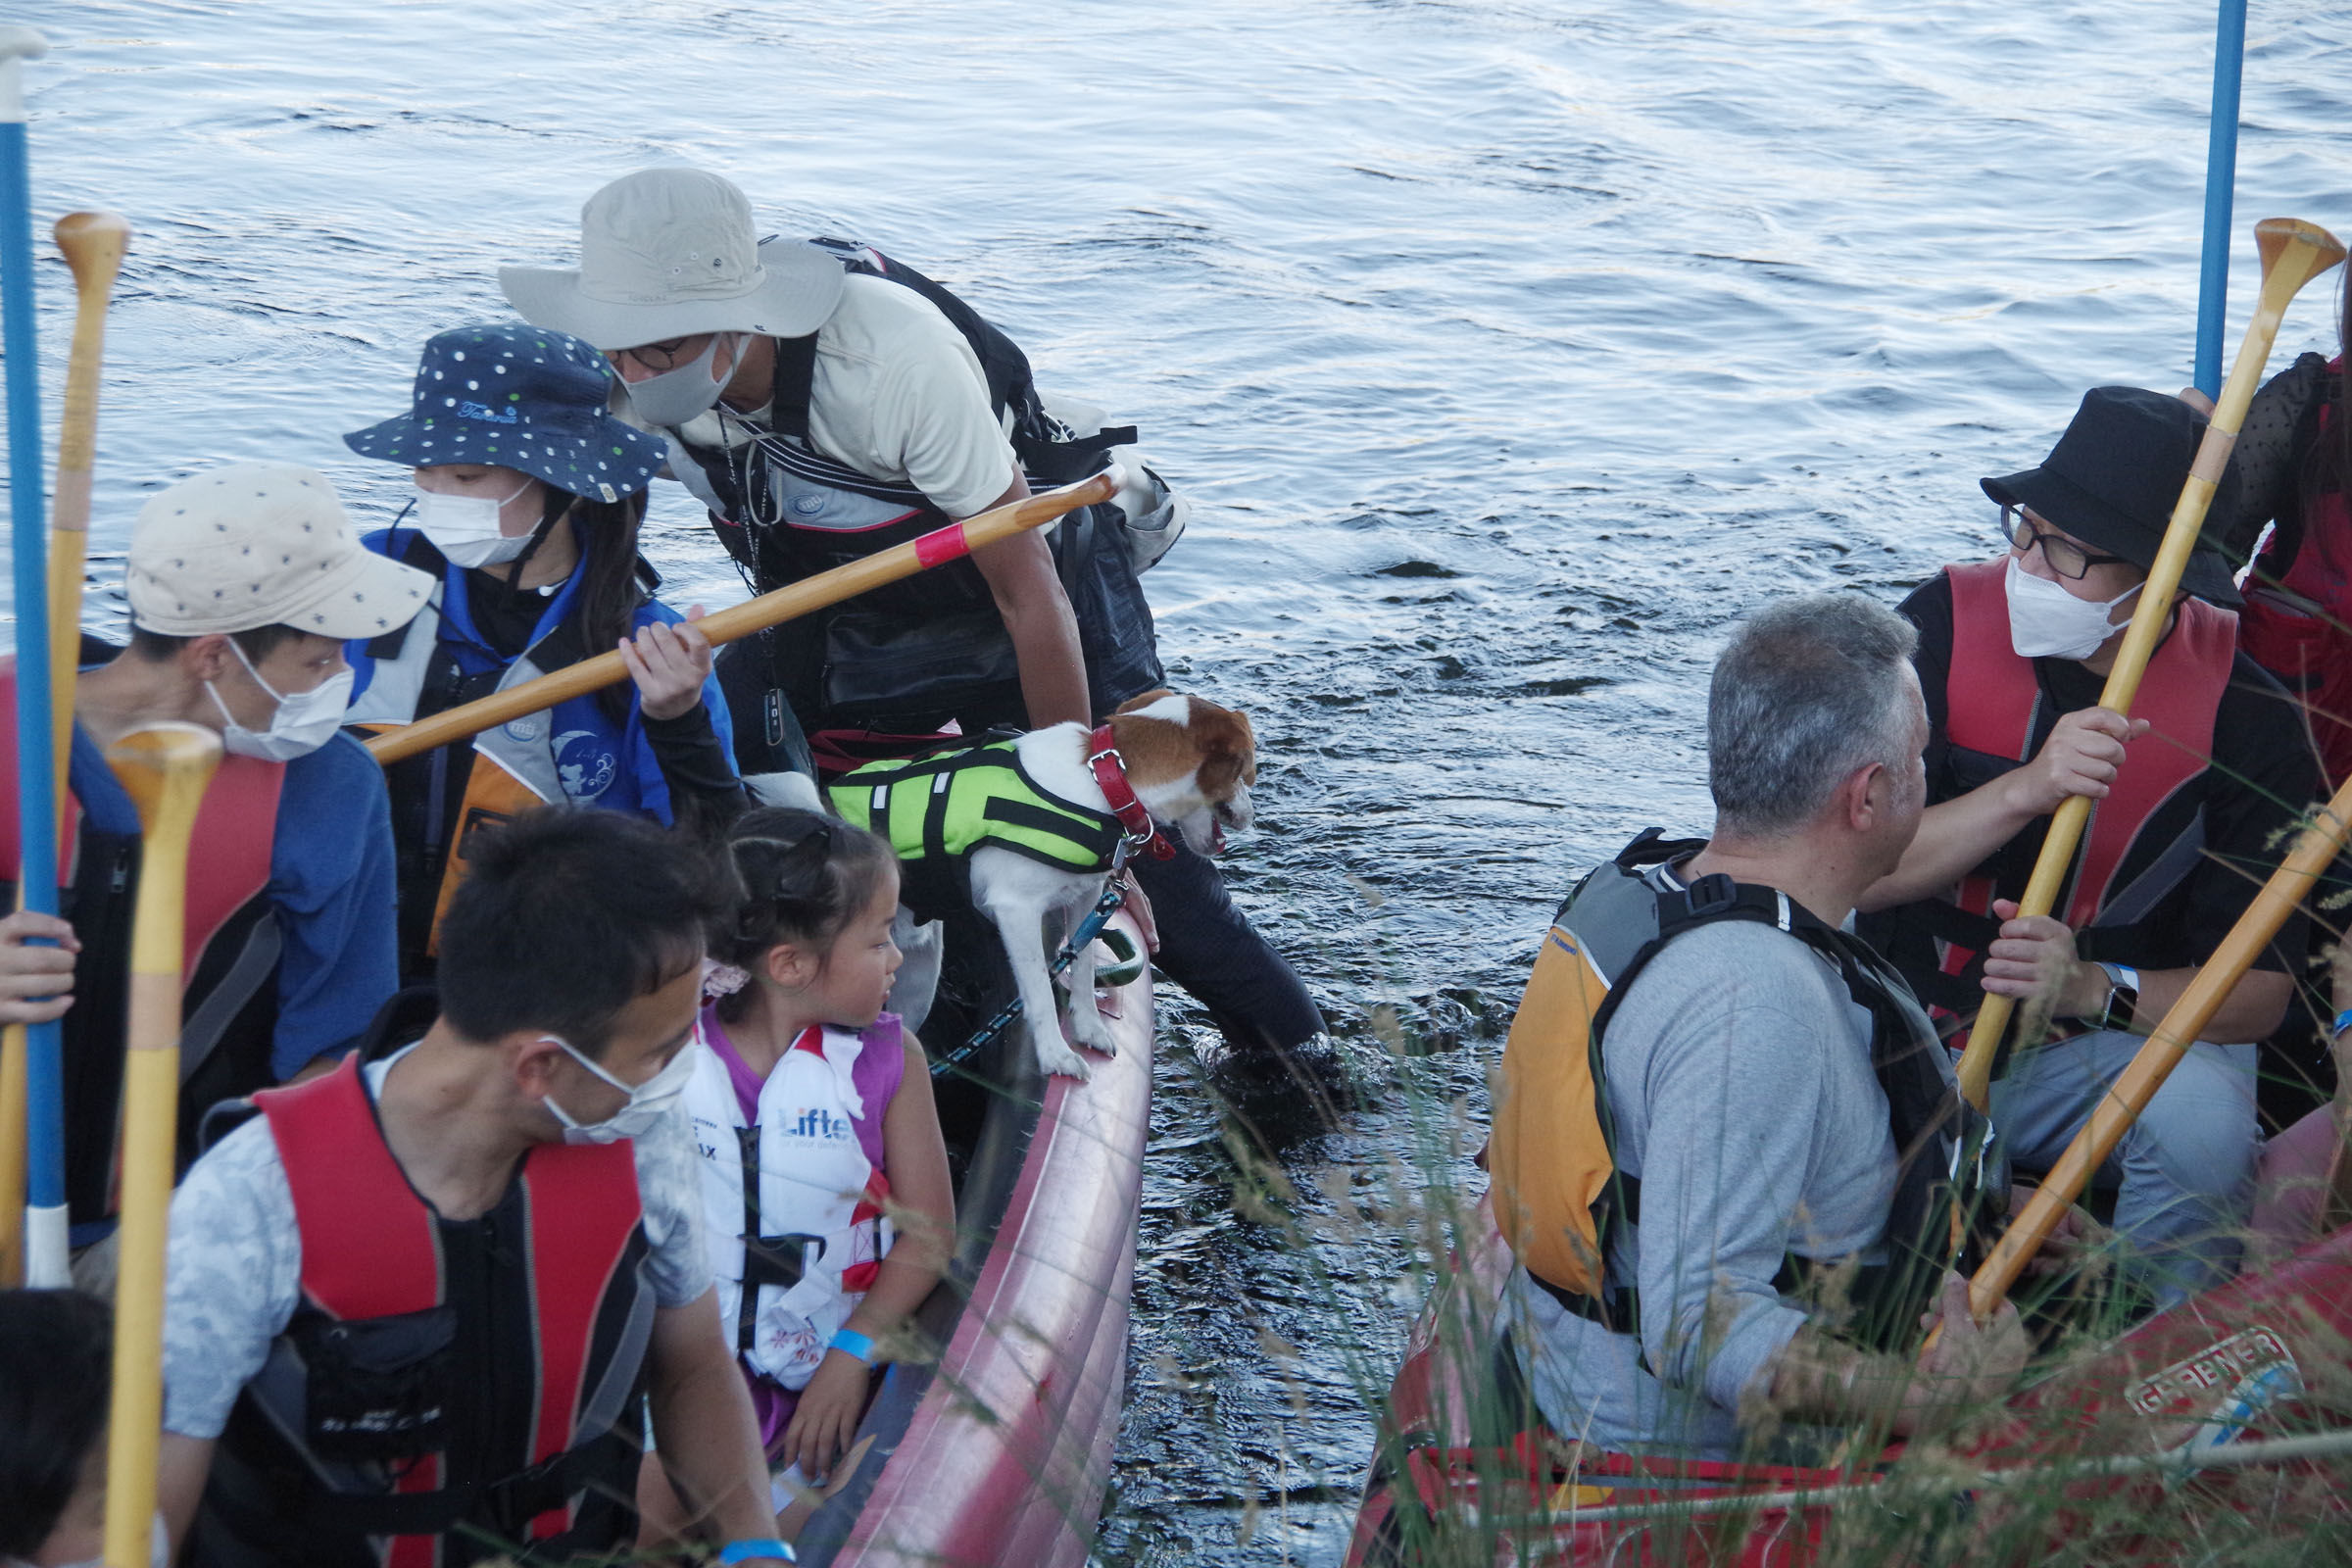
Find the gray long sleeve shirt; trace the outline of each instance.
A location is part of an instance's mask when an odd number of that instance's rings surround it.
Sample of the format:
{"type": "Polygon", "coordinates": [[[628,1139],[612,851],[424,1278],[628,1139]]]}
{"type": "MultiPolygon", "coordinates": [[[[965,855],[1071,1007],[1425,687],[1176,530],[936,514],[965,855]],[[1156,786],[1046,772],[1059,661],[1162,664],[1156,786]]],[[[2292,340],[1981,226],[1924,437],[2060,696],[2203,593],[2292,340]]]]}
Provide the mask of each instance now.
{"type": "Polygon", "coordinates": [[[1503,1307],[1538,1404],[1559,1433],[1615,1448],[1728,1459],[1744,1446],[1737,1416],[1740,1400],[1806,1317],[1773,1286],[1788,1251],[1818,1259],[1878,1258],[1897,1171],[1885,1096],[1869,1063],[1870,1021],[1829,962],[1793,938],[1759,924],[1723,922],[1681,936],[1637,976],[1608,1026],[1602,1058],[1620,1168],[1642,1179],[1641,1224],[1618,1227],[1611,1250],[1611,1277],[1638,1285],[1641,1340],[1573,1316],[1515,1268],[1503,1307]]]}

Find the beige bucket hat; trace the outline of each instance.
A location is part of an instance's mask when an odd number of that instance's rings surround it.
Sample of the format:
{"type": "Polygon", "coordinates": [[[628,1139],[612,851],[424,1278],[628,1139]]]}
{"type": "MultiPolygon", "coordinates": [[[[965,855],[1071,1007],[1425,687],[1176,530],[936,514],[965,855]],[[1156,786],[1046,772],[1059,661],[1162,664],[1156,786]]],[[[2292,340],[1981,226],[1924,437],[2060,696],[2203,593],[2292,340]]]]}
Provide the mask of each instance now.
{"type": "Polygon", "coordinates": [[[133,625],[150,632],[182,637],[244,631],[277,623],[337,640],[371,638],[403,626],[424,607],[434,584],[431,575],[365,549],[325,475],[300,466],[248,463],[194,475],[150,498],[136,518],[127,556],[126,590],[133,625]]]}
{"type": "Polygon", "coordinates": [[[801,337],[816,330],[833,312],[843,291],[844,271],[837,256],[801,240],[757,240],[749,201],[735,185],[714,173],[689,168],[656,168],[621,176],[593,194],[581,210],[580,267],[568,270],[505,266],[498,276],[507,299],[527,322],[582,337],[602,352],[709,332],[749,331],[771,337],[801,337]]]}

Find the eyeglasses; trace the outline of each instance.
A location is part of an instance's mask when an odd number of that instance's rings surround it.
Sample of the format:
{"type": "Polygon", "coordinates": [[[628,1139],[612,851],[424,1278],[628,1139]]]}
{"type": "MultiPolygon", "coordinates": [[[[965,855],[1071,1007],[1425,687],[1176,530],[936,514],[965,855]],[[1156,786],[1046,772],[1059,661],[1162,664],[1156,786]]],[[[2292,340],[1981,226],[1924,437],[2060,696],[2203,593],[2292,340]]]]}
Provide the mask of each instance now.
{"type": "Polygon", "coordinates": [[[617,367],[622,358],[631,359],[647,370],[657,373],[665,372],[693,360],[708,342],[710,334],[704,333],[606,352],[606,358],[617,367]]]}
{"type": "Polygon", "coordinates": [[[2056,575],[2072,580],[2082,580],[2092,565],[2115,564],[2131,564],[2127,558],[2090,552],[2059,533],[2039,527],[2026,515],[2022,508],[2005,505],[2000,508],[2000,525],[2004,544],[2023,555],[2039,546],[2045,563],[2056,575]]]}

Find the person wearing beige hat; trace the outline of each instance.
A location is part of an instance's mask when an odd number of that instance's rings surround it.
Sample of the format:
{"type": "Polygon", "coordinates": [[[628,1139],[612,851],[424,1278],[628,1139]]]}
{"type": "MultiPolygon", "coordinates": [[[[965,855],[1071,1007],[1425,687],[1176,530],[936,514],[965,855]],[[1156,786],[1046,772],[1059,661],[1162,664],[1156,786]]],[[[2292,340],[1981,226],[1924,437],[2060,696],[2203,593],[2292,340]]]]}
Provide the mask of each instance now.
{"type": "MultiPolygon", "coordinates": [[[[423,573],[365,550],[324,475],[281,464],[238,464],[187,478],[148,500],[133,526],[124,578],[132,631],[128,650],[78,676],[69,781],[77,824],[65,922],[51,932],[76,949],[72,975],[59,972],[59,953],[0,932],[0,995],[38,985],[64,999],[69,1208],[75,1246],[88,1249],[112,1232],[111,1190],[127,1003],[124,960],[137,879],[139,818],[102,757],[114,740],[148,723],[182,720],[220,732],[228,754],[207,792],[194,834],[187,909],[190,944],[181,1094],[182,1158],[193,1152],[195,1127],[211,1104],[297,1075],[355,1041],[396,987],[391,833],[382,773],[361,746],[338,732],[350,681],[343,642],[400,626],[421,607],[432,583],[423,573]]],[[[14,819],[1,846],[12,878],[18,862],[14,819]]],[[[10,777],[14,750],[0,740],[10,777]]]]}
{"type": "MultiPolygon", "coordinates": [[[[1130,454],[1134,433],[1049,411],[1020,349],[948,290],[865,245],[758,237],[746,195],[715,172],[657,167],[609,182],[583,205],[577,268],[502,268],[501,288],[525,320],[579,336],[606,353],[626,391],[618,411],[667,439],[669,473],[706,505],[716,535],[759,592],[803,579],[1029,494],[1029,478],[1059,485],[1118,461],[1119,498],[722,650],[718,673],[734,717],[738,766],[747,775],[918,750],[936,732],[1089,722],[1164,682],[1150,608],[1137,578],[1181,529],[1182,502],[1130,454]]],[[[1302,984],[1233,905],[1211,860],[1180,847],[1175,859],[1136,861],[1135,875],[1156,913],[1157,966],[1208,1005],[1229,1041],[1253,1054],[1328,1050],[1322,1017],[1302,984]]]]}

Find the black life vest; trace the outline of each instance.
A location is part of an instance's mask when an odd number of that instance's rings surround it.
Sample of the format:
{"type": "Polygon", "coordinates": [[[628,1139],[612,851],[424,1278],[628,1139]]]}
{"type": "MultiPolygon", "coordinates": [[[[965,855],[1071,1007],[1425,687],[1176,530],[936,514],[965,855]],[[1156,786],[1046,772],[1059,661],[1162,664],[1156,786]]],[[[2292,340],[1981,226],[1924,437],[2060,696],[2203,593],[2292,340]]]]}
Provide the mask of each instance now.
{"type": "Polygon", "coordinates": [[[242,1391],[218,1447],[192,1544],[192,1563],[232,1568],[298,1562],[318,1568],[455,1568],[504,1554],[538,1563],[623,1549],[634,1540],[645,1359],[657,1303],[642,1267],[648,1251],[631,1146],[537,1146],[490,1213],[466,1223],[441,1219],[414,1191],[386,1144],[356,1054],[328,1076],[256,1096],[283,1163],[301,1232],[302,1298],[260,1374],[242,1391]]]}
{"type": "MultiPolygon", "coordinates": [[[[1558,910],[1506,1044],[1489,1156],[1495,1222],[1530,1276],[1568,1310],[1618,1332],[1639,1332],[1634,1286],[1612,1275],[1606,1261],[1615,1226],[1640,1223],[1640,1180],[1616,1166],[1602,1045],[1607,1023],[1643,967],[1673,941],[1701,926],[1733,920],[1769,924],[1802,943],[1835,966],[1851,999],[1871,1016],[1870,1062],[1886,1098],[1898,1170],[1885,1236],[1885,1261],[1861,1267],[1842,1289],[1844,1312],[1828,1326],[1854,1343],[1887,1349],[1916,1340],[1917,1320],[1949,1269],[1967,1266],[1984,1226],[2006,1202],[2006,1184],[1988,1124],[1957,1096],[1936,1035],[1899,973],[1860,940],[1827,925],[1778,890],[1711,875],[1686,888],[1663,886],[1646,872],[1696,854],[1704,841],[1664,841],[1653,827],[1581,881],[1558,910]]],[[[1782,1289],[1795,1290],[1815,1264],[1790,1253],[1780,1274],[1782,1289]]]]}
{"type": "MultiPolygon", "coordinates": [[[[232,755],[224,758],[207,789],[191,838],[186,893],[179,1101],[179,1167],[195,1158],[197,1127],[209,1106],[271,1084],[281,933],[268,893],[284,764],[232,755]]],[[[60,1020],[69,1222],[78,1226],[104,1220],[115,1212],[129,986],[129,958],[139,869],[141,835],[96,830],[69,795],[59,906],[83,946],[75,966],[75,1004],[60,1020]]],[[[15,665],[12,658],[0,666],[0,882],[11,896],[21,868],[15,736],[15,665]]]]}
{"type": "MultiPolygon", "coordinates": [[[[936,718],[960,717],[967,731],[1002,721],[1024,722],[1014,652],[986,581],[968,558],[928,570],[763,634],[774,677],[806,728],[840,727],[884,731],[931,728],[936,718]]],[[[728,450],[690,447],[672,437],[673,467],[710,506],[714,530],[759,593],[772,590],[916,538],[952,520],[912,485],[877,479],[814,451],[807,441],[817,334],[778,341],[769,421],[752,442],[728,450]],[[675,462],[681,453],[695,466],[690,476],[675,462]]],[[[1151,612],[1134,570],[1123,511],[1108,502],[1068,515],[1050,531],[1052,553],[1078,624],[1091,697],[1099,711],[1164,683],[1151,612]]],[[[841,257],[845,270],[906,286],[931,302],[965,338],[981,365],[996,412],[1009,416],[1014,453],[1034,488],[1064,484],[1101,470],[1110,449],[1136,439],[1133,425],[1076,436],[1045,411],[1023,350],[944,286],[863,245],[837,239],[817,239],[841,257]]]]}
{"type": "MultiPolygon", "coordinates": [[[[2083,936],[2083,955],[2138,962],[2142,926],[2203,859],[2205,815],[2200,806],[2169,844],[2142,842],[2159,808],[2190,789],[2210,767],[2217,711],[2230,680],[2236,646],[2236,617],[2230,612],[2190,598],[2177,608],[2175,625],[2156,649],[2133,704],[2133,717],[2150,721],[2150,731],[2131,743],[2110,794],[2097,803],[2057,912],[2083,936]]],[[[2011,641],[2004,585],[2005,557],[1945,568],[1952,594],[1953,635],[1947,668],[1943,774],[1930,783],[1932,803],[1963,795],[2030,761],[2053,714],[2034,661],[2016,655],[2011,641]]],[[[1994,899],[2019,899],[2046,829],[2045,816],[1962,880],[1947,898],[1925,900],[1864,919],[1863,928],[1901,969],[1917,994],[1948,1023],[1973,1015],[1982,1004],[1983,955],[2000,928],[1990,911],[1994,899]]]]}

